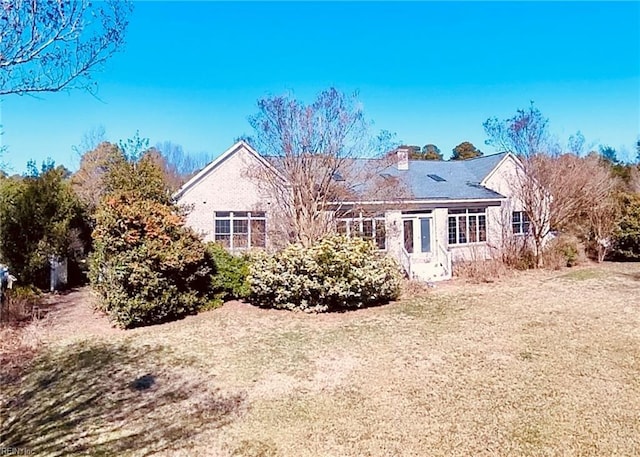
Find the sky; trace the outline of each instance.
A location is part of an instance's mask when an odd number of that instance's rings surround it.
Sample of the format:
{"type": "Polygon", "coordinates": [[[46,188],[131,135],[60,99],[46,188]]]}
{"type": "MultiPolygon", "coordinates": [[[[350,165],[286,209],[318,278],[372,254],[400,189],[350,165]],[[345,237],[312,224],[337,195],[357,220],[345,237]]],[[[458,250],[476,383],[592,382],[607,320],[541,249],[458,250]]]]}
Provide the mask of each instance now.
{"type": "Polygon", "coordinates": [[[185,151],[217,156],[231,146],[238,136],[252,133],[247,118],[257,112],[256,101],[261,97],[289,93],[309,103],[318,92],[333,86],[344,92],[358,91],[367,118],[374,122],[373,129],[393,131],[401,142],[414,145],[437,144],[447,159],[455,145],[468,140],[488,154],[497,152],[487,144],[482,124],[488,117],[509,118],[533,101],[548,119],[551,131],[565,145],[569,135],[581,130],[590,145],[606,144],[616,148],[623,161],[635,158],[635,144],[640,134],[640,2],[282,2],[163,2],[135,1],[125,47],[93,75],[98,85],[97,97],[80,90],[35,96],[6,96],[0,100],[0,123],[4,132],[0,139],[7,150],[2,159],[14,173],[23,173],[30,158],[40,162],[49,157],[75,171],[80,159],[72,147],[80,144],[85,133],[102,128],[110,142],[133,137],[137,131],[153,145],[166,140],[181,145],[185,151]]]}

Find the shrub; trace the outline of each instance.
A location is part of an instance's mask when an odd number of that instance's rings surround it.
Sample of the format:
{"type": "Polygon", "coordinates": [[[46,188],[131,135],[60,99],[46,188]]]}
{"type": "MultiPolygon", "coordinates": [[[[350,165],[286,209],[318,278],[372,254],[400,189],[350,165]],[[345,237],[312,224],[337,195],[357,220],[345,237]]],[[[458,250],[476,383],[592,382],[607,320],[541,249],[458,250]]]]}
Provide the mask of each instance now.
{"type": "Polygon", "coordinates": [[[94,232],[94,251],[90,260],[90,280],[102,299],[99,308],[108,314],[117,325],[126,328],[163,322],[194,313],[209,303],[209,282],[212,269],[211,260],[204,245],[196,234],[183,226],[183,219],[172,206],[157,201],[141,199],[131,195],[123,194],[109,197],[104,200],[96,214],[96,228],[94,232]]]}
{"type": "Polygon", "coordinates": [[[535,253],[533,247],[533,242],[530,237],[526,236],[505,234],[503,240],[500,252],[502,261],[507,267],[519,270],[526,270],[536,268],[536,262],[535,253]]]}
{"type": "Polygon", "coordinates": [[[349,238],[342,236],[331,236],[307,248],[294,243],[275,255],[259,253],[255,256],[250,269],[249,281],[251,289],[249,301],[260,306],[317,312],[363,307],[388,301],[397,298],[400,292],[400,283],[401,277],[397,264],[391,259],[380,254],[373,243],[359,238],[349,238]]]}
{"type": "Polygon", "coordinates": [[[460,260],[453,263],[453,274],[454,276],[466,279],[472,282],[492,282],[506,274],[508,266],[502,261],[498,259],[489,259],[485,260],[470,260],[468,261],[460,260]]]}
{"type": "Polygon", "coordinates": [[[12,289],[5,290],[4,295],[3,303],[1,303],[0,323],[14,324],[29,320],[34,316],[33,309],[42,303],[42,292],[33,286],[28,285],[26,286],[17,286],[12,289]]]}
{"type": "Polygon", "coordinates": [[[491,282],[507,273],[508,267],[504,259],[506,255],[506,248],[498,249],[488,246],[479,246],[471,245],[464,255],[455,256],[452,260],[452,276],[463,278],[475,282],[491,282]]]}
{"type": "Polygon", "coordinates": [[[217,243],[209,242],[206,247],[207,251],[212,260],[214,269],[211,276],[211,286],[214,296],[217,301],[225,301],[231,299],[240,299],[245,298],[249,295],[250,289],[248,280],[249,270],[249,262],[248,257],[244,255],[240,256],[234,255],[228,252],[224,247],[217,243]]]}
{"type": "Polygon", "coordinates": [[[77,285],[87,279],[82,276],[81,266],[85,259],[90,245],[90,230],[88,217],[67,178],[68,171],[61,166],[53,168],[53,164],[44,164],[41,173],[31,164],[31,176],[6,178],[0,181],[0,255],[23,285],[30,284],[46,289],[49,285],[49,256],[56,255],[68,260],[68,275],[69,285],[77,285]]]}
{"type": "Polygon", "coordinates": [[[613,258],[628,260],[635,260],[640,259],[640,194],[624,194],[620,196],[621,210],[621,217],[614,232],[613,241],[613,248],[611,254],[613,258]]]}
{"type": "Polygon", "coordinates": [[[550,241],[543,254],[543,262],[546,268],[558,269],[564,267],[571,267],[576,265],[585,261],[586,255],[584,247],[580,242],[577,237],[569,235],[562,234],[550,241]]]}

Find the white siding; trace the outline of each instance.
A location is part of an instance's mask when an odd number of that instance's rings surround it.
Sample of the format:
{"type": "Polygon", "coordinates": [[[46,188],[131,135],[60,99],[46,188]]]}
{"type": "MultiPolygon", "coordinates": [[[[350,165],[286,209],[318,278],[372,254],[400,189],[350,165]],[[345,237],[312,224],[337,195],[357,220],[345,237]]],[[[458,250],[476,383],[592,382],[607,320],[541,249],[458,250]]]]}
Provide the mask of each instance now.
{"type": "Polygon", "coordinates": [[[499,165],[489,176],[484,183],[486,187],[508,197],[506,208],[509,213],[512,211],[521,211],[525,208],[517,195],[517,191],[519,184],[521,169],[513,156],[509,155],[506,159],[502,161],[499,165]]]}

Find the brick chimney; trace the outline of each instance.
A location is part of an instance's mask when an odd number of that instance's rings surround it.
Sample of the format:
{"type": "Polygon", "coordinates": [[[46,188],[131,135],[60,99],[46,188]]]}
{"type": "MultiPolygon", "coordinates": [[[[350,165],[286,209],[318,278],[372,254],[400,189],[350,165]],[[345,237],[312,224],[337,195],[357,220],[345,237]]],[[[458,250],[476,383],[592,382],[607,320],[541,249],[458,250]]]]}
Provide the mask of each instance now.
{"type": "Polygon", "coordinates": [[[409,168],[409,148],[403,146],[398,148],[397,149],[397,157],[398,163],[397,161],[398,170],[408,170],[409,168]]]}

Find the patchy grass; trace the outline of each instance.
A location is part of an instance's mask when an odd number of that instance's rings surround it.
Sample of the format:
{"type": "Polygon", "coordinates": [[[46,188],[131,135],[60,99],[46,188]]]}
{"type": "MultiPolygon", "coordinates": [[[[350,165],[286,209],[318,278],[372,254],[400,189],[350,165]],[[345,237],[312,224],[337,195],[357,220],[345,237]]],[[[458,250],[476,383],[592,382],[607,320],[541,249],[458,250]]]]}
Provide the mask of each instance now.
{"type": "MultiPolygon", "coordinates": [[[[10,377],[2,390],[2,445],[26,448],[45,455],[89,454],[93,455],[334,456],[428,455],[433,456],[561,456],[640,455],[640,264],[608,264],[571,271],[516,273],[491,284],[463,284],[460,280],[440,285],[422,296],[381,307],[335,314],[315,315],[260,309],[236,302],[178,322],[123,332],[101,327],[102,318],[83,311],[78,303],[70,303],[43,335],[44,347],[39,356],[23,368],[21,378],[10,377]]],[[[91,299],[83,292],[80,302],[91,299]]]]}
{"type": "Polygon", "coordinates": [[[565,279],[578,281],[582,281],[592,279],[597,279],[605,273],[599,268],[591,267],[589,268],[578,268],[560,276],[561,279],[565,279]]]}

